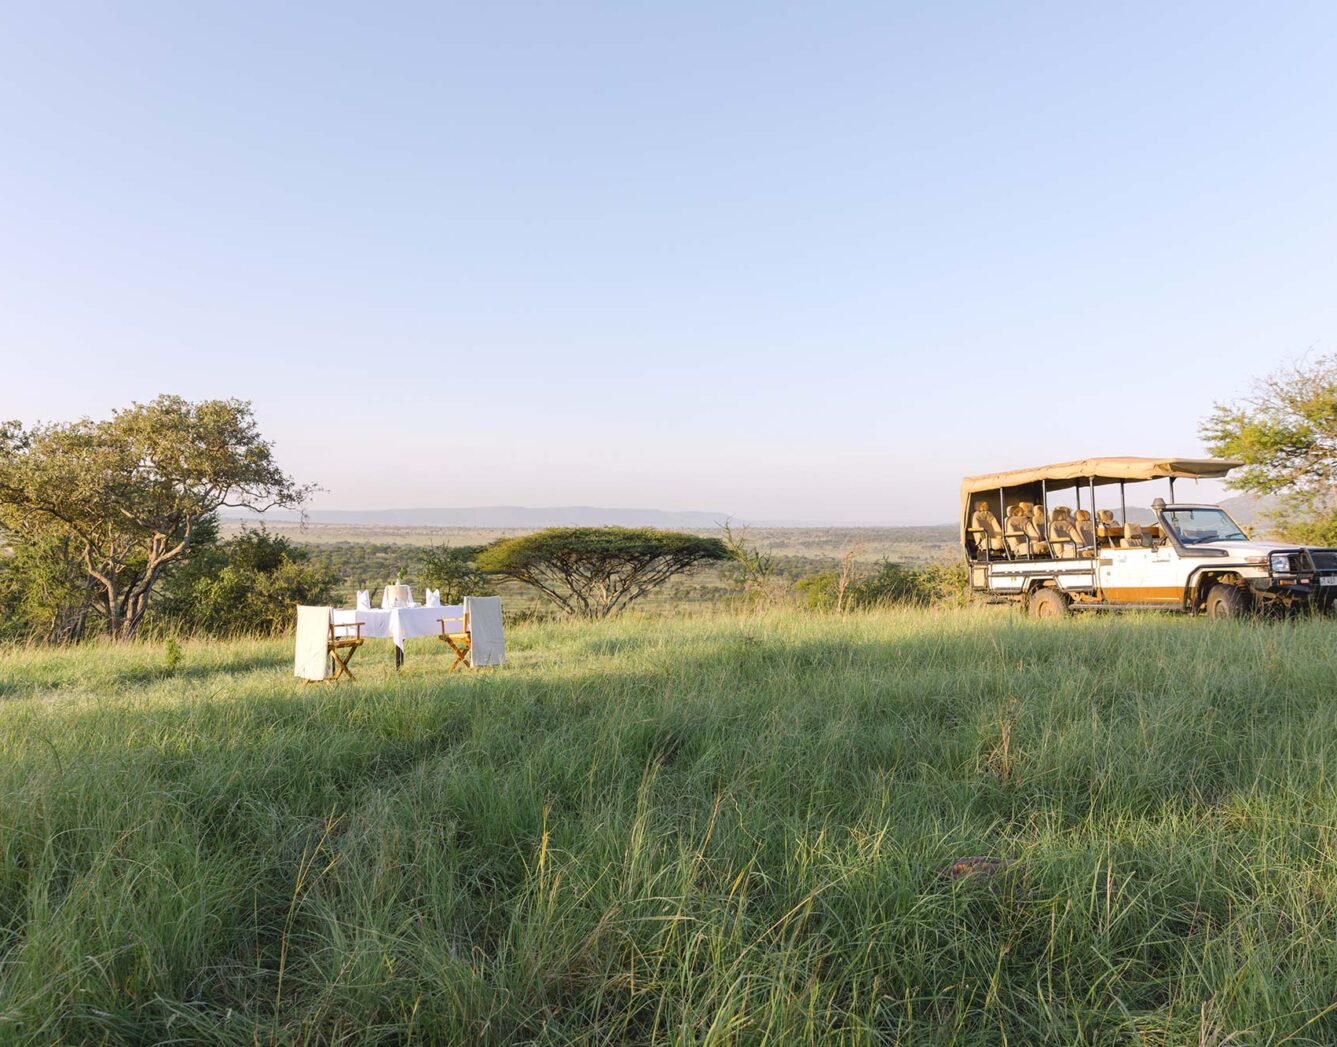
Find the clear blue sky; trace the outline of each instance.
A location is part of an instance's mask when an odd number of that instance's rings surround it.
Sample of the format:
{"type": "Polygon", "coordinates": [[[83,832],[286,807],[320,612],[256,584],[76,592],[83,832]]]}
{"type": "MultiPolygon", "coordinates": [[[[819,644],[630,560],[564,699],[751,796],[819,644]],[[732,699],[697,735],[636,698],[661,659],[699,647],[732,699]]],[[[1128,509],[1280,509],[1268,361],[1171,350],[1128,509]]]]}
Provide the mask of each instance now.
{"type": "Polygon", "coordinates": [[[326,487],[317,507],[587,504],[698,508],[757,518],[903,523],[951,520],[960,475],[1094,454],[1198,453],[1197,420],[1283,361],[1330,348],[1337,325],[1337,4],[1126,4],[261,4],[25,2],[0,10],[0,416],[36,420],[95,414],[163,392],[249,398],[290,472],[326,487]]]}

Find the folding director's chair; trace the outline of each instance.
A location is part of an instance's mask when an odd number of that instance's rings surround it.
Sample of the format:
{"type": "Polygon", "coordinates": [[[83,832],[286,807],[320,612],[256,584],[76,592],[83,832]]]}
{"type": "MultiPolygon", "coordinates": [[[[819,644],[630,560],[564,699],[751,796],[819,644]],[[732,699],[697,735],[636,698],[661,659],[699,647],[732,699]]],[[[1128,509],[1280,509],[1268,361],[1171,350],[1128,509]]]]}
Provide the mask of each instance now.
{"type": "Polygon", "coordinates": [[[332,608],[325,606],[297,606],[294,674],[306,682],[336,680],[345,677],[356,680],[349,666],[351,658],[364,641],[361,632],[364,623],[358,621],[334,623],[332,608]]]}
{"type": "MultiPolygon", "coordinates": [[[[466,665],[473,641],[469,632],[469,617],[467,609],[459,608],[458,613],[438,619],[441,629],[438,639],[445,643],[455,653],[455,659],[447,671],[451,673],[462,665],[466,665]]],[[[453,612],[458,609],[452,607],[445,609],[453,612]]]]}
{"type": "Polygon", "coordinates": [[[333,673],[330,679],[336,681],[346,675],[351,682],[356,679],[348,664],[357,650],[365,642],[361,634],[362,622],[356,621],[350,623],[336,624],[331,622],[329,626],[329,638],[327,648],[333,663],[333,673]],[[353,633],[340,635],[341,631],[352,629],[353,633]]]}

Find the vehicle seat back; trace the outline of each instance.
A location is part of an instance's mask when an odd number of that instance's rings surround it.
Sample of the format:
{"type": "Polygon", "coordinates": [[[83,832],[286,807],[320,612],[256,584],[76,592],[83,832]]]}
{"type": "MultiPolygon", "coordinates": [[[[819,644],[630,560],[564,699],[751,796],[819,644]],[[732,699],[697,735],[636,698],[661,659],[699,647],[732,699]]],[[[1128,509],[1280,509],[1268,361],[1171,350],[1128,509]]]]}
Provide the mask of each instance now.
{"type": "Polygon", "coordinates": [[[1027,518],[1022,505],[1013,505],[1008,507],[1005,536],[1008,550],[1012,555],[1029,555],[1029,538],[1027,532],[1027,518]]]}
{"type": "Polygon", "coordinates": [[[1073,527],[1083,546],[1089,549],[1094,549],[1096,545],[1096,531],[1089,511],[1084,509],[1077,509],[1073,527]]]}
{"type": "Polygon", "coordinates": [[[1113,546],[1122,536],[1122,529],[1115,519],[1112,509],[1102,509],[1097,512],[1096,532],[1100,541],[1107,546],[1113,546]]]}
{"type": "Polygon", "coordinates": [[[972,515],[970,525],[972,531],[976,533],[976,539],[981,547],[987,546],[993,552],[1003,552],[1005,548],[1003,531],[997,519],[991,511],[987,501],[982,500],[977,502],[975,511],[972,515]]]}

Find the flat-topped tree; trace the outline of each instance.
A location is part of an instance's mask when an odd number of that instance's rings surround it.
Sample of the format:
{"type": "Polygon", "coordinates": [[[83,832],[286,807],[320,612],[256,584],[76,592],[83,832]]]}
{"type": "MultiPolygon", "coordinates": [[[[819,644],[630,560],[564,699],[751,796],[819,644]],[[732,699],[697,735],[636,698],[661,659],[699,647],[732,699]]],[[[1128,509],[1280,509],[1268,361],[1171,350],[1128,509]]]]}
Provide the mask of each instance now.
{"type": "Polygon", "coordinates": [[[478,554],[476,562],[482,570],[515,579],[537,589],[568,614],[586,618],[603,618],[627,606],[674,576],[702,562],[727,560],[730,554],[721,540],[679,532],[645,528],[606,527],[602,528],[552,528],[529,535],[498,541],[478,554]]]}
{"type": "Polygon", "coordinates": [[[162,396],[148,404],[135,404],[108,419],[39,425],[27,430],[19,422],[0,423],[0,526],[20,539],[36,543],[61,538],[76,551],[76,560],[87,574],[108,634],[122,640],[135,634],[164,570],[188,553],[203,521],[223,507],[256,509],[300,506],[309,489],[297,486],[274,462],[271,447],[260,435],[248,402],[218,399],[193,404],[174,396],[162,396]]]}

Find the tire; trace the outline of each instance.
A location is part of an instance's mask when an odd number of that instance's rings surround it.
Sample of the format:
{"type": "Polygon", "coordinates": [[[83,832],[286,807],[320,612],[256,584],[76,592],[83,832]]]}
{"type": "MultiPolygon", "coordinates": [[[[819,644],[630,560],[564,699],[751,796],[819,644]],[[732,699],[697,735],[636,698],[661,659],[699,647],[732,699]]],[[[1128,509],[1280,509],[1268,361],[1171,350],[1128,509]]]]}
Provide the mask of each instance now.
{"type": "Polygon", "coordinates": [[[1031,616],[1038,619],[1054,619],[1067,617],[1069,610],[1069,598],[1064,594],[1053,588],[1042,588],[1032,593],[1029,602],[1029,608],[1031,616]]]}
{"type": "Polygon", "coordinates": [[[1205,612],[1208,618],[1217,619],[1235,619],[1245,617],[1252,609],[1252,602],[1249,594],[1240,587],[1217,582],[1209,589],[1205,604],[1205,612]]]}

